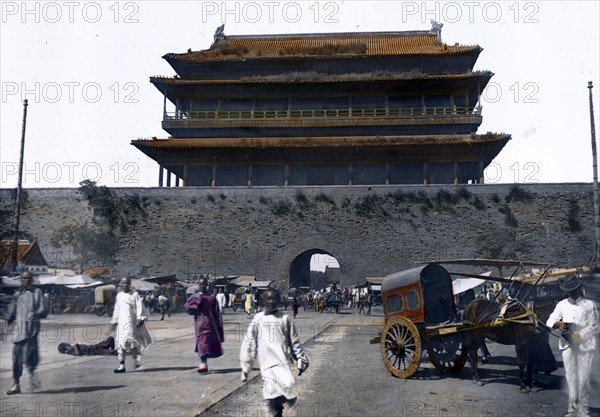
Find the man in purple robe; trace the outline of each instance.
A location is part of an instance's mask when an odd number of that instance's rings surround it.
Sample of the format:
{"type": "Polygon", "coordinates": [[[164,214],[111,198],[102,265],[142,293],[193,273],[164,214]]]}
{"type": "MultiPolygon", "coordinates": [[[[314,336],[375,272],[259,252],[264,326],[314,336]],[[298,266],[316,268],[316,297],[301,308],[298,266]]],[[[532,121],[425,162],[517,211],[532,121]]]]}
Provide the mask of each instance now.
{"type": "Polygon", "coordinates": [[[198,373],[204,373],[208,371],[208,366],[207,362],[208,358],[215,358],[223,355],[221,344],[224,340],[224,332],[218,304],[214,296],[207,294],[208,283],[206,278],[201,277],[199,281],[199,291],[190,297],[188,299],[184,305],[184,309],[190,314],[194,316],[195,325],[196,349],[200,359],[198,373]]]}

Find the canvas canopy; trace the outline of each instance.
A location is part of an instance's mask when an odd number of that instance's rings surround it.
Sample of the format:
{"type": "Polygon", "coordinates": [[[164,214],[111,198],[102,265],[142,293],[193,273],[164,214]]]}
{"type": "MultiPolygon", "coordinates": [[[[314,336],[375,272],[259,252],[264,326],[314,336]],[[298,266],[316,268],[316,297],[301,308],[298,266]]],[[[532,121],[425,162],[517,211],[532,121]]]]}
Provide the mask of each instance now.
{"type": "Polygon", "coordinates": [[[154,282],[149,282],[144,280],[136,279],[131,279],[131,288],[135,289],[135,290],[144,292],[149,291],[156,291],[159,289],[159,285],[154,282]]]}
{"type": "MultiPolygon", "coordinates": [[[[484,284],[486,281],[485,279],[475,278],[455,278],[452,283],[454,296],[455,295],[462,293],[468,290],[484,284]]],[[[491,271],[480,274],[483,276],[491,276],[491,271]]]]}
{"type": "Polygon", "coordinates": [[[37,281],[39,285],[64,285],[73,288],[72,286],[77,286],[78,289],[80,286],[95,285],[99,285],[104,282],[95,280],[89,276],[80,274],[78,275],[69,276],[67,275],[41,275],[37,277],[37,281]]]}
{"type": "Polygon", "coordinates": [[[7,287],[16,288],[21,286],[21,282],[19,277],[16,278],[2,277],[0,281],[1,285],[5,287],[7,287]]]}
{"type": "Polygon", "coordinates": [[[262,281],[256,280],[256,276],[247,276],[243,275],[230,282],[235,285],[242,287],[252,286],[254,288],[266,288],[271,285],[273,281],[267,281],[269,280],[262,281]]]}
{"type": "Polygon", "coordinates": [[[169,274],[171,275],[157,276],[153,276],[149,277],[141,278],[142,281],[151,282],[160,285],[177,282],[176,274],[169,274]]]}

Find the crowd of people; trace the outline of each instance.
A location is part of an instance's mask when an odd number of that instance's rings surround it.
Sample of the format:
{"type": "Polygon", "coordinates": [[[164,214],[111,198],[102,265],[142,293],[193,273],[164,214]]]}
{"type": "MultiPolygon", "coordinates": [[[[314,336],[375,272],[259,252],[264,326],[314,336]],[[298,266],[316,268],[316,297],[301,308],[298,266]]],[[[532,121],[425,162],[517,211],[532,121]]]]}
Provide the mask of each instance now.
{"type": "Polygon", "coordinates": [[[342,309],[358,309],[358,314],[371,315],[371,309],[375,302],[372,291],[360,291],[358,288],[353,290],[349,288],[340,289],[334,284],[328,290],[324,289],[318,290],[314,289],[294,296],[292,301],[292,305],[302,306],[304,311],[313,310],[322,313],[325,311],[333,311],[338,312],[342,309]]]}

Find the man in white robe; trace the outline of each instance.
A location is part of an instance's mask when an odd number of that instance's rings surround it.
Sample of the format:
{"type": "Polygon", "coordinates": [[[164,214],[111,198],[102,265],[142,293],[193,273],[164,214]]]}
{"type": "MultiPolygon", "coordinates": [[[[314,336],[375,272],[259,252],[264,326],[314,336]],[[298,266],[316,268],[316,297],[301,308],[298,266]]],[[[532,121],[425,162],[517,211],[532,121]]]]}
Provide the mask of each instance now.
{"type": "Polygon", "coordinates": [[[226,295],[224,294],[223,289],[219,289],[219,291],[217,295],[215,297],[219,307],[221,313],[223,313],[227,305],[226,295]]]}
{"type": "Polygon", "coordinates": [[[546,324],[552,328],[561,330],[564,337],[559,338],[559,348],[562,352],[563,361],[568,387],[568,404],[567,417],[589,417],[588,404],[590,377],[592,370],[592,364],[597,344],[597,336],[600,330],[599,325],[598,312],[594,302],[583,297],[581,289],[582,280],[575,276],[569,276],[563,280],[560,286],[562,290],[568,293],[569,297],[559,302],[549,317],[546,324]]]}
{"type": "Polygon", "coordinates": [[[113,314],[111,322],[111,328],[115,330],[115,339],[119,363],[119,367],[113,371],[116,373],[122,373],[126,371],[125,362],[125,355],[129,352],[135,359],[135,369],[140,370],[142,366],[141,359],[142,352],[153,342],[152,337],[144,323],[148,319],[148,314],[141,298],[137,291],[131,292],[131,283],[130,279],[125,277],[121,281],[121,292],[117,295],[113,314]]]}
{"type": "Polygon", "coordinates": [[[242,371],[241,380],[245,382],[254,360],[258,360],[263,381],[263,395],[270,417],[282,417],[284,405],[293,406],[297,398],[297,394],[291,365],[295,359],[299,370],[299,375],[308,368],[308,358],[303,350],[294,324],[287,314],[282,313],[278,308],[280,297],[278,292],[273,289],[267,289],[263,295],[263,302],[264,310],[256,314],[249,326],[241,347],[240,356],[240,362],[242,371]]]}

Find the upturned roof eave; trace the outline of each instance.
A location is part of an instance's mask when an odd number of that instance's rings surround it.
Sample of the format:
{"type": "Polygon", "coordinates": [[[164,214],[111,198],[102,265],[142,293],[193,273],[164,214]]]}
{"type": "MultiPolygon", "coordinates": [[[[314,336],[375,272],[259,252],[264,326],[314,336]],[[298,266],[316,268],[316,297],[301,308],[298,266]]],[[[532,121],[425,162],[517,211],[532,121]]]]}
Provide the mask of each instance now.
{"type": "Polygon", "coordinates": [[[307,73],[305,77],[301,74],[282,74],[266,76],[255,76],[232,79],[183,78],[177,77],[151,76],[149,81],[156,86],[161,85],[193,85],[216,84],[247,84],[270,83],[346,83],[372,81],[416,81],[439,80],[450,80],[489,79],[494,76],[494,73],[488,70],[478,70],[459,73],[437,74],[409,73],[403,73],[377,74],[376,72],[360,74],[313,74],[307,73]]]}
{"type": "MultiPolygon", "coordinates": [[[[246,54],[242,56],[233,54],[220,54],[215,56],[215,53],[209,50],[189,53],[168,53],[162,56],[172,67],[174,63],[198,64],[202,63],[207,64],[214,62],[232,62],[265,61],[302,60],[310,59],[314,60],[355,59],[369,59],[389,57],[443,57],[467,55],[479,55],[484,49],[477,45],[472,46],[463,46],[459,49],[451,49],[434,51],[427,53],[422,52],[414,53],[382,54],[372,54],[366,55],[360,54],[337,54],[333,55],[303,54],[268,55],[250,55],[246,54]]],[[[257,54],[263,53],[260,51],[253,51],[257,54]]]]}
{"type": "Polygon", "coordinates": [[[511,134],[501,133],[485,133],[487,134],[455,135],[424,135],[402,136],[366,137],[313,137],[279,138],[193,138],[142,139],[132,140],[131,144],[141,150],[150,148],[159,149],[200,149],[237,148],[305,148],[355,147],[392,146],[428,146],[449,145],[470,145],[500,143],[507,143],[511,138],[511,134]]]}

